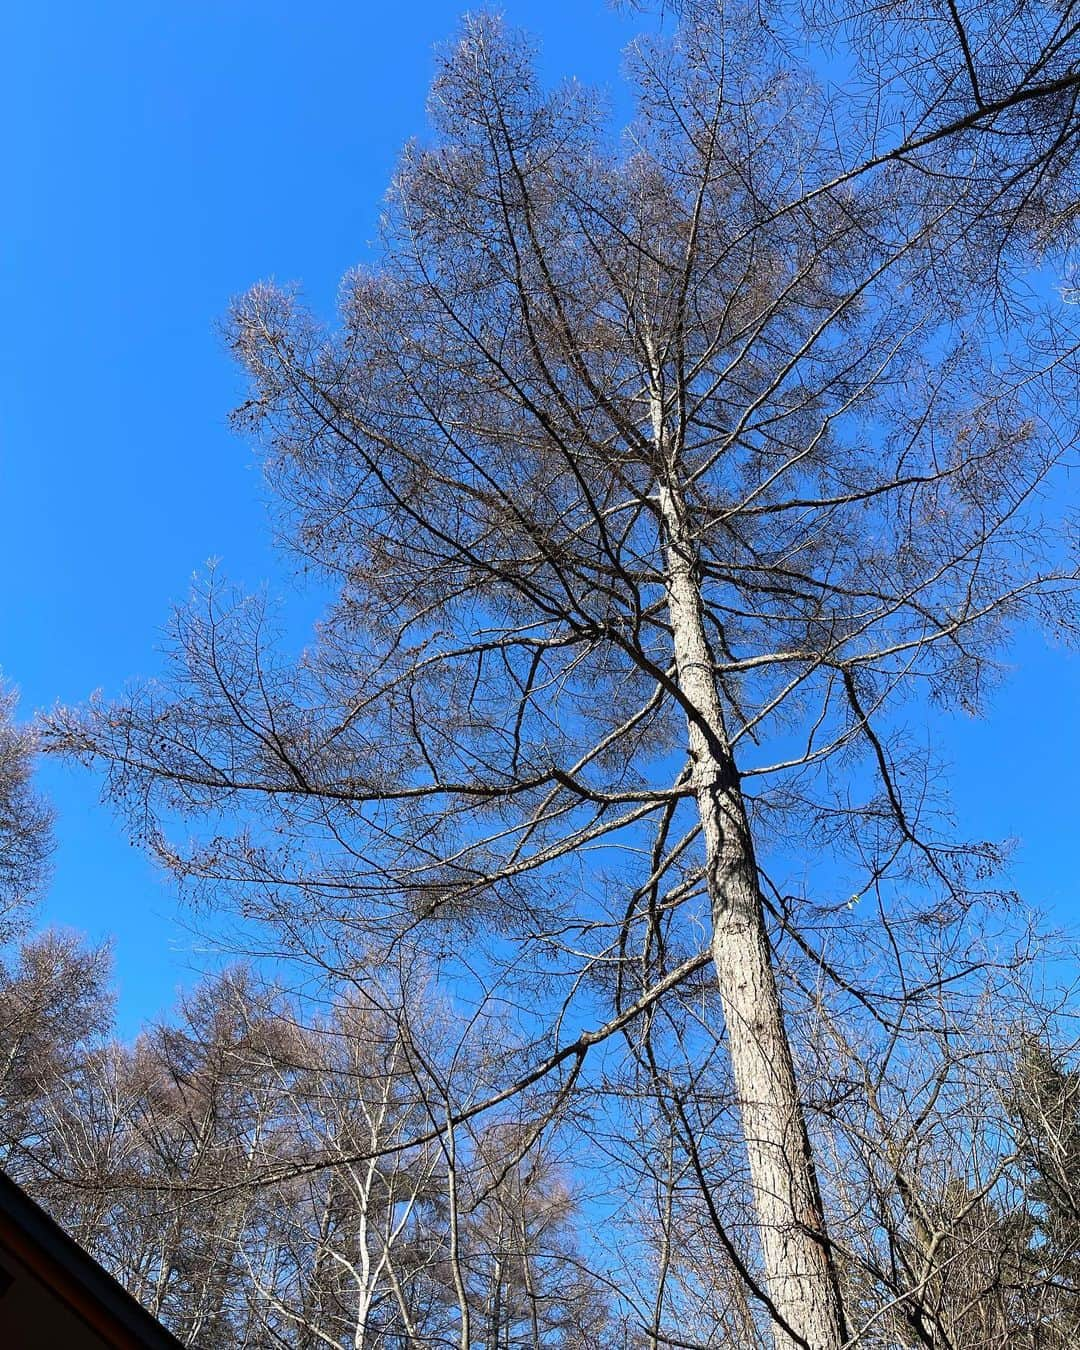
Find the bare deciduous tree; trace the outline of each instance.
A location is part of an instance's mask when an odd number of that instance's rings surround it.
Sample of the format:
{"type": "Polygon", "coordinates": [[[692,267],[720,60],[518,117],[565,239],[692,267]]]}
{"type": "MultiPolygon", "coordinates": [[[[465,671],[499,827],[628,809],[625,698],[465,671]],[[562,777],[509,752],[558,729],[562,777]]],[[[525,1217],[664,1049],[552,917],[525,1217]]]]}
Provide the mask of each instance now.
{"type": "Polygon", "coordinates": [[[43,881],[52,844],[51,811],[31,787],[30,778],[35,740],[34,732],[15,724],[16,695],[0,686],[0,939],[7,939],[23,922],[26,908],[35,897],[43,881]]]}
{"type": "MultiPolygon", "coordinates": [[[[905,699],[980,708],[1010,627],[1034,619],[1071,630],[1075,565],[1041,516],[1041,492],[1073,437],[1048,403],[1076,364],[1065,313],[1005,344],[994,313],[1035,187],[1018,181],[1016,210],[966,159],[968,140],[1054,107],[1052,63],[993,114],[974,75],[975,114],[927,103],[903,149],[836,166],[828,102],[799,77],[754,18],[698,15],[674,42],[641,42],[631,56],[640,112],[623,146],[612,145],[596,98],[578,86],[542,90],[526,43],[489,18],[473,19],[441,64],[431,103],[435,143],[407,149],[390,195],[381,263],[346,280],[339,331],[324,331],[290,293],[260,285],[237,304],[229,333],[253,385],[237,421],[260,434],[301,555],[340,589],[312,647],[292,670],[274,655],[259,604],[214,592],[178,620],[175,681],[50,720],[51,745],[102,763],[145,838],[180,876],[275,932],[280,951],[373,963],[415,955],[439,971],[465,1009],[503,1003],[515,1030],[492,1106],[521,1090],[548,1094],[521,1140],[522,1159],[561,1111],[606,1088],[606,1056],[621,1036],[638,1083],[656,1093],[705,1204],[712,1187],[697,1130],[739,1129],[746,1167],[731,1178],[754,1215],[755,1237],[731,1234],[722,1205],[707,1210],[717,1248],[781,1347],[837,1350],[850,1336],[807,1106],[826,1120],[799,1074],[827,1000],[881,1014],[897,1033],[954,978],[914,955],[886,992],[857,968],[932,922],[948,926],[991,887],[999,850],[954,842],[934,810],[927,756],[904,739],[896,710],[905,699]],[[174,811],[209,823],[190,849],[167,836],[174,811]],[[994,235],[993,267],[985,266],[977,226],[994,235]]],[[[447,1137],[485,1104],[458,1101],[422,1137],[447,1137]]],[[[357,1166],[379,1150],[356,1143],[357,1166]]]]}

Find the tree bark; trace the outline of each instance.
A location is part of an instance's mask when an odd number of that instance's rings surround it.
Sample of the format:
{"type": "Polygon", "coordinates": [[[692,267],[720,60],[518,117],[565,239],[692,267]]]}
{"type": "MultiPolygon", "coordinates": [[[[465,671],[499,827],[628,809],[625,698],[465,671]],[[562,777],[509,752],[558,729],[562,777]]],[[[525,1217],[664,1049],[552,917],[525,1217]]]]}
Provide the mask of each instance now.
{"type": "Polygon", "coordinates": [[[712,951],[724,1017],[736,1096],[745,1140],[766,1285],[776,1321],[774,1340],[777,1350],[838,1350],[845,1338],[843,1313],[827,1240],[821,1202],[764,921],[753,843],[717,688],[713,662],[705,631],[695,548],[674,469],[660,488],[668,608],[679,687],[686,701],[690,757],[703,834],[712,921],[712,951]]]}

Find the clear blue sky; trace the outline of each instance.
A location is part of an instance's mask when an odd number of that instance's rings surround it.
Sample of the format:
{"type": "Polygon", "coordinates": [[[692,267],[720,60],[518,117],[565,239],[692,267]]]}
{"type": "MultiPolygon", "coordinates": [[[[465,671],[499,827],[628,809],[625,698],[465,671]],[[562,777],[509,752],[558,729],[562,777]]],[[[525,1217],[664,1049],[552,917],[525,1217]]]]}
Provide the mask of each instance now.
{"type": "MultiPolygon", "coordinates": [[[[40,0],[7,11],[0,48],[0,98],[6,145],[0,267],[0,667],[22,690],[24,711],[111,690],[156,668],[155,645],[172,603],[184,599],[193,573],[215,556],[238,582],[283,589],[288,575],[274,554],[253,452],[225,429],[240,387],[213,327],[231,296],[261,277],[300,281],[317,308],[329,314],[340,275],[366,254],[385,187],[402,141],[422,130],[433,45],[452,34],[462,5],[445,0],[388,5],[332,0],[101,0],[94,4],[40,0]]],[[[1032,899],[1069,923],[1075,907],[1073,821],[1080,742],[1080,663],[1028,640],[1016,650],[1017,672],[986,723],[953,723],[949,747],[963,826],[987,838],[1016,833],[1023,841],[1015,877],[1032,899]]],[[[124,1029],[167,1004],[191,972],[190,940],[176,918],[172,894],[96,801],[97,787],[79,772],[49,766],[42,777],[60,812],[56,877],[41,917],[75,926],[96,938],[114,934],[124,1029]]],[[[508,0],[504,12],[542,39],[544,69],[617,88],[621,49],[638,24],[598,0],[508,0]]]]}

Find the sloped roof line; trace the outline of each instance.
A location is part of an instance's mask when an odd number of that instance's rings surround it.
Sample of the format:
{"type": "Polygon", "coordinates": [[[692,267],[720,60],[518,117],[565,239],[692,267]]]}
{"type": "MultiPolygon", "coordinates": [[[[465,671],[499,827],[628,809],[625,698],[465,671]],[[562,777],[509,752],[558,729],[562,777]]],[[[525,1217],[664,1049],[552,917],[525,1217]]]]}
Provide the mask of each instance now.
{"type": "MultiPolygon", "coordinates": [[[[181,1343],[22,1189],[0,1169],[0,1261],[5,1248],[99,1337],[116,1350],[185,1350],[181,1343]]],[[[0,1327],[3,1320],[3,1301],[0,1297],[0,1327]]]]}

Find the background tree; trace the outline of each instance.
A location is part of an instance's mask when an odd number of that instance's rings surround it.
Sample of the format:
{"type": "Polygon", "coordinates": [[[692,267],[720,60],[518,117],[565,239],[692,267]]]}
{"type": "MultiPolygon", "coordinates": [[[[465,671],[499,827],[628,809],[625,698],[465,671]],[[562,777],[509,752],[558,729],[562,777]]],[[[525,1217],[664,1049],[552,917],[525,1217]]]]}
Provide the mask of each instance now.
{"type": "Polygon", "coordinates": [[[1066,1055],[1029,1035],[1022,1044],[1015,1072],[1015,1090],[1011,1105],[1020,1163],[1023,1170],[1030,1248],[1026,1255],[1036,1270],[1033,1282],[1046,1289],[1044,1319],[1050,1329],[1043,1332],[1046,1343],[1068,1345],[1080,1334],[1080,1114],[1080,1072],[1068,1066],[1066,1055]]]}
{"type": "Polygon", "coordinates": [[[14,720],[17,699],[13,691],[0,686],[0,940],[6,940],[24,922],[26,909],[38,892],[45,878],[48,858],[52,848],[51,811],[33,789],[30,779],[36,737],[31,729],[18,727],[14,720]]]}
{"type": "Polygon", "coordinates": [[[78,1102],[87,1062],[112,1023],[112,997],[108,986],[109,964],[107,948],[86,948],[74,935],[48,932],[25,938],[0,967],[0,1159],[5,1170],[18,1179],[35,1174],[29,1159],[37,1160],[38,1176],[54,1169],[57,1155],[64,1152],[59,1113],[82,1114],[78,1102]]]}
{"type": "Polygon", "coordinates": [[[542,1350],[548,1347],[577,1348],[624,1345],[624,1331],[612,1317],[605,1291],[588,1267],[575,1223],[577,1204],[558,1168],[543,1148],[533,1146],[524,1152],[519,1144],[522,1128],[510,1123],[484,1130],[474,1142],[475,1160],[467,1171],[469,1194],[465,1204],[465,1260],[473,1303],[474,1344],[489,1350],[542,1350]]]}

